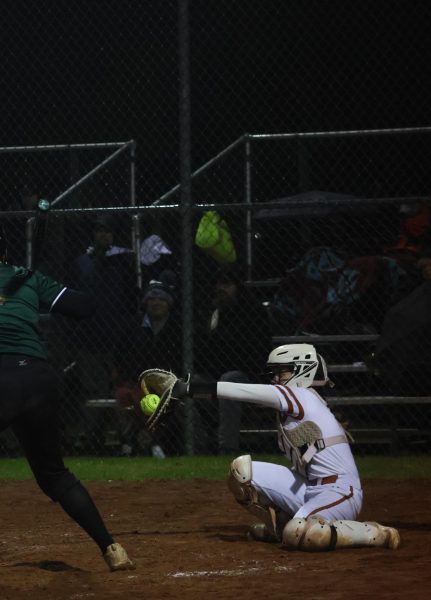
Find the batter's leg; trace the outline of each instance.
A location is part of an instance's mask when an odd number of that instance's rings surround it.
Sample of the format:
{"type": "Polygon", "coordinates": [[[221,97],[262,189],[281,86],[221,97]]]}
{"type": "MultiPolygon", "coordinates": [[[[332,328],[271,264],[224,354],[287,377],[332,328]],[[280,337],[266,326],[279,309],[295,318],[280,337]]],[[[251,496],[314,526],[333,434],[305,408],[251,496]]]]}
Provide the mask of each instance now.
{"type": "Polygon", "coordinates": [[[39,486],[53,501],[59,502],[67,514],[81,526],[99,547],[112,570],[133,568],[133,564],[122,552],[116,551],[112,560],[108,550],[117,546],[107,529],[99,512],[88,492],[71,472],[65,467],[62,455],[55,396],[56,390],[56,380],[48,366],[39,366],[32,375],[33,389],[32,407],[24,412],[14,424],[12,428],[20,442],[39,486]]]}

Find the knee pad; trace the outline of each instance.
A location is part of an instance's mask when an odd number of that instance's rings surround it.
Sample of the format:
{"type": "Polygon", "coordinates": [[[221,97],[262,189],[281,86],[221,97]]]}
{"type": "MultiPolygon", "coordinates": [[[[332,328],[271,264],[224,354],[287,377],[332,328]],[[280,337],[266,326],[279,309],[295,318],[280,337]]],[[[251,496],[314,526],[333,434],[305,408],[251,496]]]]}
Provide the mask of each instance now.
{"type": "Polygon", "coordinates": [[[243,455],[233,460],[230,466],[230,471],[227,483],[229,489],[239,503],[247,505],[257,500],[257,492],[251,484],[252,476],[252,460],[250,455],[243,455]]]}
{"type": "Polygon", "coordinates": [[[337,532],[335,527],[331,525],[323,518],[317,515],[306,518],[293,518],[285,525],[282,535],[282,543],[286,548],[294,550],[315,551],[322,551],[334,549],[337,541],[337,532]]]}
{"type": "Polygon", "coordinates": [[[252,461],[250,455],[243,455],[233,460],[231,464],[229,477],[227,482],[230,490],[234,496],[237,502],[246,508],[249,512],[262,521],[266,528],[266,532],[265,537],[272,538],[279,541],[282,538],[280,533],[288,517],[277,507],[271,504],[270,500],[263,494],[259,493],[257,489],[252,485],[252,461]]]}

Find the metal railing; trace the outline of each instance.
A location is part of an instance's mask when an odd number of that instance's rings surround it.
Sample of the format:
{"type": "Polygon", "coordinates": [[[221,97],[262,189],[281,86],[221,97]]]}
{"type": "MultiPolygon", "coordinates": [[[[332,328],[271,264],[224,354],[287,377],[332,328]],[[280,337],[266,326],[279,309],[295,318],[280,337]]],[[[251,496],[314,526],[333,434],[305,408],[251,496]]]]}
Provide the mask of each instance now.
{"type": "MultiPolygon", "coordinates": [[[[84,253],[91,222],[100,214],[111,219],[123,244],[131,250],[135,287],[145,290],[149,280],[148,267],[141,262],[140,252],[142,243],[152,231],[143,232],[141,228],[154,218],[163,220],[167,239],[176,259],[175,307],[192,309],[193,327],[180,311],[175,317],[181,324],[187,343],[177,341],[176,349],[182,365],[199,363],[205,353],[214,364],[228,352],[229,342],[212,349],[210,342],[203,353],[199,329],[207,320],[212,307],[214,273],[223,267],[193,244],[197,225],[208,210],[219,212],[230,226],[238,257],[236,265],[243,274],[247,297],[270,316],[268,349],[261,355],[262,369],[252,369],[252,378],[263,369],[267,353],[274,345],[299,342],[313,343],[326,358],[331,376],[337,383],[337,396],[328,396],[328,402],[335,407],[348,411],[354,429],[386,429],[381,422],[399,404],[409,408],[401,416],[401,428],[406,431],[422,432],[426,438],[426,424],[421,428],[417,407],[427,402],[423,393],[394,395],[386,391],[365,359],[379,339],[381,320],[388,306],[379,307],[377,329],[365,333],[354,326],[344,330],[337,317],[324,330],[309,328],[307,336],[300,332],[294,321],[280,320],[276,295],[282,291],[285,278],[283,259],[289,257],[289,247],[295,247],[298,260],[313,244],[308,232],[311,226],[316,227],[319,241],[324,239],[335,247],[343,244],[352,255],[361,255],[371,236],[385,237],[396,233],[394,214],[400,204],[411,205],[428,201],[426,193],[416,193],[429,187],[425,175],[417,187],[405,185],[396,195],[389,184],[373,197],[372,193],[357,197],[326,199],[318,194],[306,199],[300,196],[288,197],[299,188],[286,189],[288,206],[299,210],[296,216],[287,218],[288,228],[281,219],[270,220],[261,239],[256,236],[258,211],[279,207],[275,192],[265,193],[274,183],[252,175],[265,167],[267,156],[251,150],[254,144],[290,143],[301,138],[301,134],[279,134],[264,136],[244,135],[192,174],[194,197],[200,200],[191,205],[192,226],[186,250],[182,245],[182,225],[183,207],[179,200],[180,183],[150,204],[143,203],[136,194],[135,183],[134,142],[109,144],[107,148],[113,151],[51,195],[50,232],[61,245],[45,256],[45,264],[60,280],[79,252],[84,253]],[[126,204],[92,205],[92,198],[100,196],[100,176],[111,169],[128,149],[126,204]],[[336,213],[344,208],[365,209],[366,222],[354,219],[359,238],[351,237],[345,221],[334,226],[324,212],[300,212],[311,206],[318,209],[332,207],[336,213]],[[214,190],[213,181],[225,183],[224,169],[229,172],[228,183],[241,192],[227,202],[204,192],[206,188],[214,190]],[[75,194],[88,187],[88,206],[74,205],[75,194]],[[381,211],[375,222],[367,216],[369,209],[381,211]],[[194,304],[184,289],[185,280],[192,289],[194,304]],[[382,412],[368,415],[371,408],[382,412]],[[265,270],[258,271],[258,264],[264,264],[265,270]]],[[[83,358],[61,347],[55,335],[47,333],[63,372],[66,365],[74,365],[67,373],[67,420],[70,426],[77,422],[75,394],[82,399],[82,408],[89,408],[93,420],[109,430],[110,449],[118,423],[118,402],[111,388],[99,379],[100,388],[76,391],[73,387],[82,385],[79,373],[83,358]],[[105,411],[114,416],[95,417],[105,411]]],[[[213,452],[215,447],[205,441],[217,424],[213,422],[214,408],[190,403],[184,413],[182,409],[171,432],[172,452],[213,452]]],[[[412,128],[405,130],[373,130],[365,132],[319,132],[304,134],[304,138],[313,142],[335,139],[349,140],[349,149],[358,140],[388,140],[398,134],[404,139],[430,133],[431,128],[412,128]]],[[[270,447],[258,437],[257,431],[273,430],[272,416],[253,407],[243,413],[240,431],[255,435],[256,439],[247,438],[252,448],[265,450],[270,447]]],[[[250,302],[232,323],[233,342],[237,339],[245,350],[251,345],[250,336],[262,314],[254,316],[255,304],[250,302]],[[256,319],[244,327],[239,324],[245,313],[256,319]]],[[[119,316],[118,308],[130,299],[132,289],[114,285],[115,293],[109,298],[113,312],[119,316]]],[[[361,301],[348,296],[339,305],[349,316],[353,307],[359,320],[363,319],[361,301]]],[[[27,220],[34,217],[34,211],[3,212],[1,219],[18,220],[23,231],[27,220]]],[[[333,154],[322,153],[322,162],[332,160],[342,172],[344,148],[332,147],[333,154]]],[[[105,345],[104,331],[95,326],[92,334],[100,349],[110,351],[105,345]]],[[[74,148],[80,152],[92,147],[100,150],[104,145],[79,145],[59,146],[54,151],[74,148]]],[[[131,342],[130,355],[143,356],[144,345],[131,342]]],[[[381,292],[368,299],[371,311],[375,313],[381,292]]],[[[339,271],[332,269],[325,274],[325,285],[333,286],[332,277],[339,271]]],[[[138,325],[142,307],[131,309],[138,325]]],[[[94,452],[103,452],[103,442],[94,442],[94,452]]],[[[32,227],[26,239],[31,258],[32,227]]],[[[144,356],[139,369],[162,365],[146,364],[144,356]]],[[[369,167],[358,160],[357,168],[365,172],[369,167]]],[[[46,320],[45,329],[58,326],[46,320]]],[[[300,149],[303,158],[295,166],[304,165],[304,150],[300,149]]],[[[119,432],[117,446],[121,444],[123,433],[119,432]]],[[[146,452],[146,448],[137,446],[136,452],[146,452]]],[[[60,330],[60,341],[66,334],[60,330]]],[[[290,181],[302,180],[300,175],[290,181]]]]}

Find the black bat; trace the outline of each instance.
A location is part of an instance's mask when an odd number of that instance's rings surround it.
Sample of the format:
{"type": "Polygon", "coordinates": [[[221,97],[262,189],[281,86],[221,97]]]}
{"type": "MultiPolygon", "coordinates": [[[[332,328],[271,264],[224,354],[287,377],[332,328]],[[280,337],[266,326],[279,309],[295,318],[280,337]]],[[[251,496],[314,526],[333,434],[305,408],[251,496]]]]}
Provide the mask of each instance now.
{"type": "Polygon", "coordinates": [[[35,218],[33,228],[33,253],[30,267],[34,270],[37,267],[44,244],[46,234],[50,204],[48,200],[44,199],[40,199],[37,205],[35,218]]]}

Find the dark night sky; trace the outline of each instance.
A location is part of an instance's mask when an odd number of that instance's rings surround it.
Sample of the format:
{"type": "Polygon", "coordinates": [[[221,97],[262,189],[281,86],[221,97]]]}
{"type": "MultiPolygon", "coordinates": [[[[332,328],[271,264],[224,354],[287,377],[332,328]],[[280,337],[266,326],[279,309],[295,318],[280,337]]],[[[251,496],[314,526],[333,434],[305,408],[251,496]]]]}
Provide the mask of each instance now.
{"type": "MultiPolygon", "coordinates": [[[[246,131],[254,133],[430,125],[430,29],[431,3],[396,0],[349,2],[342,0],[190,0],[191,44],[193,167],[200,165],[246,131]]],[[[178,180],[178,41],[176,0],[101,0],[92,2],[81,0],[2,0],[0,94],[2,105],[0,127],[1,145],[12,145],[118,141],[134,138],[138,141],[139,191],[148,195],[162,193],[178,180]]]]}

